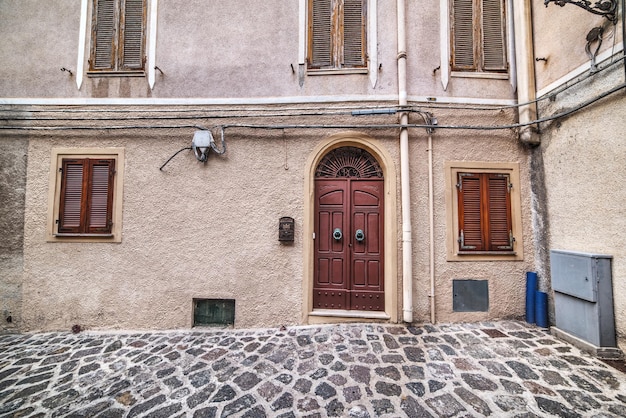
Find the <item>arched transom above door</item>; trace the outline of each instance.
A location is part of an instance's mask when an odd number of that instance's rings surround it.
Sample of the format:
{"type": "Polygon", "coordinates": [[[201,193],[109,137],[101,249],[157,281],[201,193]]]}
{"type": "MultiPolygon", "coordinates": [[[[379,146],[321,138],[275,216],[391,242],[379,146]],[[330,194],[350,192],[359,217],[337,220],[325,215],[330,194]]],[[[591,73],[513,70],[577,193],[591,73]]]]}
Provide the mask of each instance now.
{"type": "Polygon", "coordinates": [[[333,149],[320,162],[315,172],[315,178],[383,178],[383,172],[378,162],[370,153],[363,149],[350,146],[333,149]]]}

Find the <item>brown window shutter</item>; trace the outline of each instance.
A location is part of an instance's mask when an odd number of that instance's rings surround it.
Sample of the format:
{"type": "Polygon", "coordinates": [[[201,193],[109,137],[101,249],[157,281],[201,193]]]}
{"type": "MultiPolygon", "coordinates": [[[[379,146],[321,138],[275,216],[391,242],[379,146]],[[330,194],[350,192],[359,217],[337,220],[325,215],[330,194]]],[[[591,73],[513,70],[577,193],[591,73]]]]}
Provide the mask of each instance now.
{"type": "Polygon", "coordinates": [[[116,0],[94,0],[93,5],[94,9],[92,25],[92,49],[90,70],[111,70],[115,69],[115,52],[117,47],[116,43],[117,39],[116,32],[117,27],[116,4],[116,0]]]}
{"type": "Polygon", "coordinates": [[[115,159],[110,159],[102,160],[98,159],[90,161],[89,199],[87,203],[88,211],[88,215],[85,232],[90,233],[110,233],[112,229],[112,212],[113,190],[113,183],[115,168],[115,159]]]}
{"type": "Polygon", "coordinates": [[[144,37],[145,31],[146,13],[145,0],[123,0],[123,11],[120,22],[120,55],[121,69],[126,70],[142,70],[144,65],[144,46],[145,42],[144,37]]]}
{"type": "Polygon", "coordinates": [[[63,159],[61,171],[62,170],[60,197],[58,233],[80,233],[84,216],[83,198],[84,194],[84,174],[86,170],[85,163],[86,160],[76,159],[63,159]]]}
{"type": "Polygon", "coordinates": [[[366,2],[363,0],[344,0],[343,27],[343,67],[366,67],[366,2]]]}
{"type": "Polygon", "coordinates": [[[475,49],[476,46],[474,41],[476,27],[474,23],[477,16],[474,11],[474,0],[453,0],[452,13],[452,68],[456,70],[472,70],[476,69],[475,49]]]}
{"type": "Polygon", "coordinates": [[[506,48],[504,4],[504,0],[482,0],[482,35],[483,57],[483,69],[486,71],[507,71],[506,48]]]}
{"type": "Polygon", "coordinates": [[[459,234],[459,247],[460,251],[485,251],[486,249],[483,234],[482,188],[480,174],[472,173],[459,173],[457,186],[458,190],[459,234]]]}
{"type": "Polygon", "coordinates": [[[488,234],[489,238],[489,246],[491,251],[508,251],[513,250],[512,235],[512,229],[510,197],[510,180],[508,175],[504,174],[489,174],[486,178],[488,185],[488,193],[487,200],[488,204],[489,228],[488,234]]]}
{"type": "Polygon", "coordinates": [[[320,68],[327,68],[332,66],[333,62],[331,51],[332,47],[331,39],[332,35],[332,22],[333,0],[309,0],[309,68],[319,69],[320,68]]]}

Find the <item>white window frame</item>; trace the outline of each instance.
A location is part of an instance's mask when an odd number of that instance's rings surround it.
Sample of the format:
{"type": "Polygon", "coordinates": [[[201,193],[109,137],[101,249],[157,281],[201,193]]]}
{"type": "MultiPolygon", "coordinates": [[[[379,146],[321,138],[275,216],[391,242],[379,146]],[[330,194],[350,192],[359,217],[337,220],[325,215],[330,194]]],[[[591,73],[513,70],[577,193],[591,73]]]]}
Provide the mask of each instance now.
{"type": "MultiPolygon", "coordinates": [[[[147,47],[147,66],[146,71],[150,88],[153,89],[156,79],[156,44],[158,0],[148,0],[147,5],[148,9],[147,14],[147,31],[146,35],[147,47]]],[[[86,56],[89,52],[91,47],[87,41],[87,35],[89,32],[89,27],[91,20],[89,13],[89,8],[90,0],[81,0],[81,9],[79,37],[76,77],[77,88],[81,89],[85,71],[86,56]]]]}

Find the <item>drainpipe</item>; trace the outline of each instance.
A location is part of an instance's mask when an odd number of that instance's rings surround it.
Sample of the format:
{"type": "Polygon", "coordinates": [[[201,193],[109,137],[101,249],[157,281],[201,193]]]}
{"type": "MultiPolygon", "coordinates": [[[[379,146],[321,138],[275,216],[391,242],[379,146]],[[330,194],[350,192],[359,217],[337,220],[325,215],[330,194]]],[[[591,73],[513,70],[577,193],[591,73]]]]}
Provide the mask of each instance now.
{"type": "MultiPolygon", "coordinates": [[[[433,171],[433,152],[432,131],[429,131],[428,140],[428,167],[429,171],[428,175],[429,187],[429,221],[430,235],[429,240],[430,250],[429,259],[430,281],[430,311],[431,323],[435,324],[436,320],[435,299],[435,256],[434,247],[435,243],[434,232],[434,194],[433,171]]],[[[429,124],[433,123],[429,120],[429,124]]]]}
{"type": "MultiPolygon", "coordinates": [[[[536,91],[534,71],[534,57],[532,28],[531,5],[531,0],[517,0],[513,2],[514,19],[515,25],[514,29],[515,37],[515,55],[517,70],[517,95],[518,103],[528,103],[534,101],[536,97],[536,91]]],[[[533,103],[519,107],[518,112],[519,123],[523,124],[537,119],[537,110],[536,103],[533,103]]],[[[528,125],[520,129],[519,134],[520,141],[527,144],[539,144],[540,140],[539,136],[532,126],[528,125]]]]}
{"type": "MultiPolygon", "coordinates": [[[[403,321],[407,323],[413,322],[412,249],[412,233],[410,203],[409,153],[408,128],[404,127],[400,131],[400,153],[401,175],[402,240],[403,255],[402,259],[403,295],[403,321]]],[[[405,8],[405,0],[397,0],[397,35],[398,53],[397,57],[398,79],[398,100],[401,107],[407,105],[407,84],[406,41],[405,8]]],[[[400,116],[400,125],[408,125],[408,112],[403,112],[400,116]]]]}

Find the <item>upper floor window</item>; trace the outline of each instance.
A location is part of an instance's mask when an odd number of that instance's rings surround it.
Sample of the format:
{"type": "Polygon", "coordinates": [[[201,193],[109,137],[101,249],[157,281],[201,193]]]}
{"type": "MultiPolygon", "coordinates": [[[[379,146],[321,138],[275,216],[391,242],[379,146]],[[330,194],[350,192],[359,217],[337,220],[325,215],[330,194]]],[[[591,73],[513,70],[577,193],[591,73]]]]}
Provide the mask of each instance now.
{"type": "Polygon", "coordinates": [[[451,65],[453,71],[470,72],[504,72],[508,71],[506,52],[507,48],[506,35],[505,0],[452,0],[451,21],[451,65]]]}
{"type": "Polygon", "coordinates": [[[89,63],[89,72],[143,73],[145,66],[146,11],[146,0],[93,0],[93,9],[91,37],[91,51],[89,63]]]}
{"type": "Polygon", "coordinates": [[[361,68],[367,68],[366,25],[367,19],[366,15],[367,7],[367,0],[308,0],[308,50],[307,61],[309,69],[334,70],[361,68]]]}

